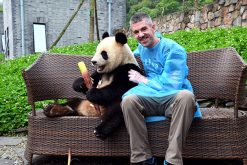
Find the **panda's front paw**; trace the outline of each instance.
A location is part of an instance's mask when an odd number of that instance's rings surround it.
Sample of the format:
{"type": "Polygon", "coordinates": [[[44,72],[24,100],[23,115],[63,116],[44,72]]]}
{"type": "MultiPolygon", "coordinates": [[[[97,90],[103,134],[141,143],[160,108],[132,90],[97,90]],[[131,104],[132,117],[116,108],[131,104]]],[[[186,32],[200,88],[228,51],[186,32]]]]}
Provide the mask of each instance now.
{"type": "Polygon", "coordinates": [[[96,127],[94,131],[94,135],[98,138],[102,140],[104,140],[108,137],[106,135],[102,133],[99,127],[96,127]]]}
{"type": "Polygon", "coordinates": [[[100,103],[101,101],[102,95],[99,89],[95,88],[91,88],[86,94],[87,99],[91,102],[94,103],[100,103]]]}
{"type": "Polygon", "coordinates": [[[80,78],[76,79],[73,83],[73,89],[78,92],[86,93],[88,91],[88,87],[87,89],[85,82],[83,78],[80,78]]]}

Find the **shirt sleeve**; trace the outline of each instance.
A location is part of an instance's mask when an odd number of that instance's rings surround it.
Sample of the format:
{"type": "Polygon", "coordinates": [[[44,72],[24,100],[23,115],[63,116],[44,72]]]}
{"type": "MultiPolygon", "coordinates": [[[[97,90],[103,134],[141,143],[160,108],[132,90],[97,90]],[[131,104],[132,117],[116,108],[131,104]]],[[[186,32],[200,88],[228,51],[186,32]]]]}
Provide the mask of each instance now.
{"type": "Polygon", "coordinates": [[[166,91],[177,90],[181,90],[183,85],[186,80],[188,74],[187,59],[187,55],[184,49],[178,47],[174,48],[170,49],[169,49],[165,51],[165,55],[166,59],[164,61],[164,68],[161,74],[151,78],[147,84],[147,86],[154,89],[158,91],[161,90],[166,91]]]}
{"type": "Polygon", "coordinates": [[[138,44],[138,46],[133,52],[133,53],[135,57],[139,57],[140,55],[140,46],[138,44]]]}

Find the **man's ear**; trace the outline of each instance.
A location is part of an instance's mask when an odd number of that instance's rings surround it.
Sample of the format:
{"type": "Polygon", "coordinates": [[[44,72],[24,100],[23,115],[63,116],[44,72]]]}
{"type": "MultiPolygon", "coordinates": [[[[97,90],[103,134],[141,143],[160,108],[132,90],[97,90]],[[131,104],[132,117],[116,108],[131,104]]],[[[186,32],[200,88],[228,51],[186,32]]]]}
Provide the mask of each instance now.
{"type": "Polygon", "coordinates": [[[116,42],[122,44],[123,45],[127,43],[127,37],[124,33],[120,32],[118,32],[117,34],[116,32],[115,38],[116,42]]]}
{"type": "Polygon", "coordinates": [[[153,22],[152,27],[152,28],[155,32],[156,30],[156,26],[153,22]]]}

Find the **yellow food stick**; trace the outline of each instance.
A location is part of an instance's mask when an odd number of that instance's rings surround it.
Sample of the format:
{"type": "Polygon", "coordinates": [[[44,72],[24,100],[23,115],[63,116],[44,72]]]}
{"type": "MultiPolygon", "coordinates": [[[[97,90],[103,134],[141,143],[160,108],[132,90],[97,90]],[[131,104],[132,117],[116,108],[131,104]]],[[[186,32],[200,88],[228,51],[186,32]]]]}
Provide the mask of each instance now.
{"type": "Polygon", "coordinates": [[[85,64],[82,60],[81,62],[78,63],[79,69],[81,73],[87,87],[87,88],[91,88],[92,84],[92,83],[89,73],[85,64]]]}
{"type": "Polygon", "coordinates": [[[84,62],[82,61],[78,63],[79,68],[81,73],[83,73],[87,72],[87,68],[84,62]]]}

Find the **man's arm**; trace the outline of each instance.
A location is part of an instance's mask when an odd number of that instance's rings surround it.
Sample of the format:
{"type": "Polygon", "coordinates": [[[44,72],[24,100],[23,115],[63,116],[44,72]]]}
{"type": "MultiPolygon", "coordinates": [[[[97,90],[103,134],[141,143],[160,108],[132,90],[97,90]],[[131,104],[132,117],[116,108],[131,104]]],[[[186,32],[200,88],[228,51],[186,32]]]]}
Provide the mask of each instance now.
{"type": "Polygon", "coordinates": [[[177,49],[173,50],[170,49],[168,53],[167,51],[167,56],[163,71],[161,75],[158,75],[148,81],[147,85],[158,90],[160,89],[164,89],[164,88],[177,90],[182,89],[182,85],[184,84],[184,80],[187,78],[188,72],[187,59],[187,55],[185,51],[177,49]]]}

